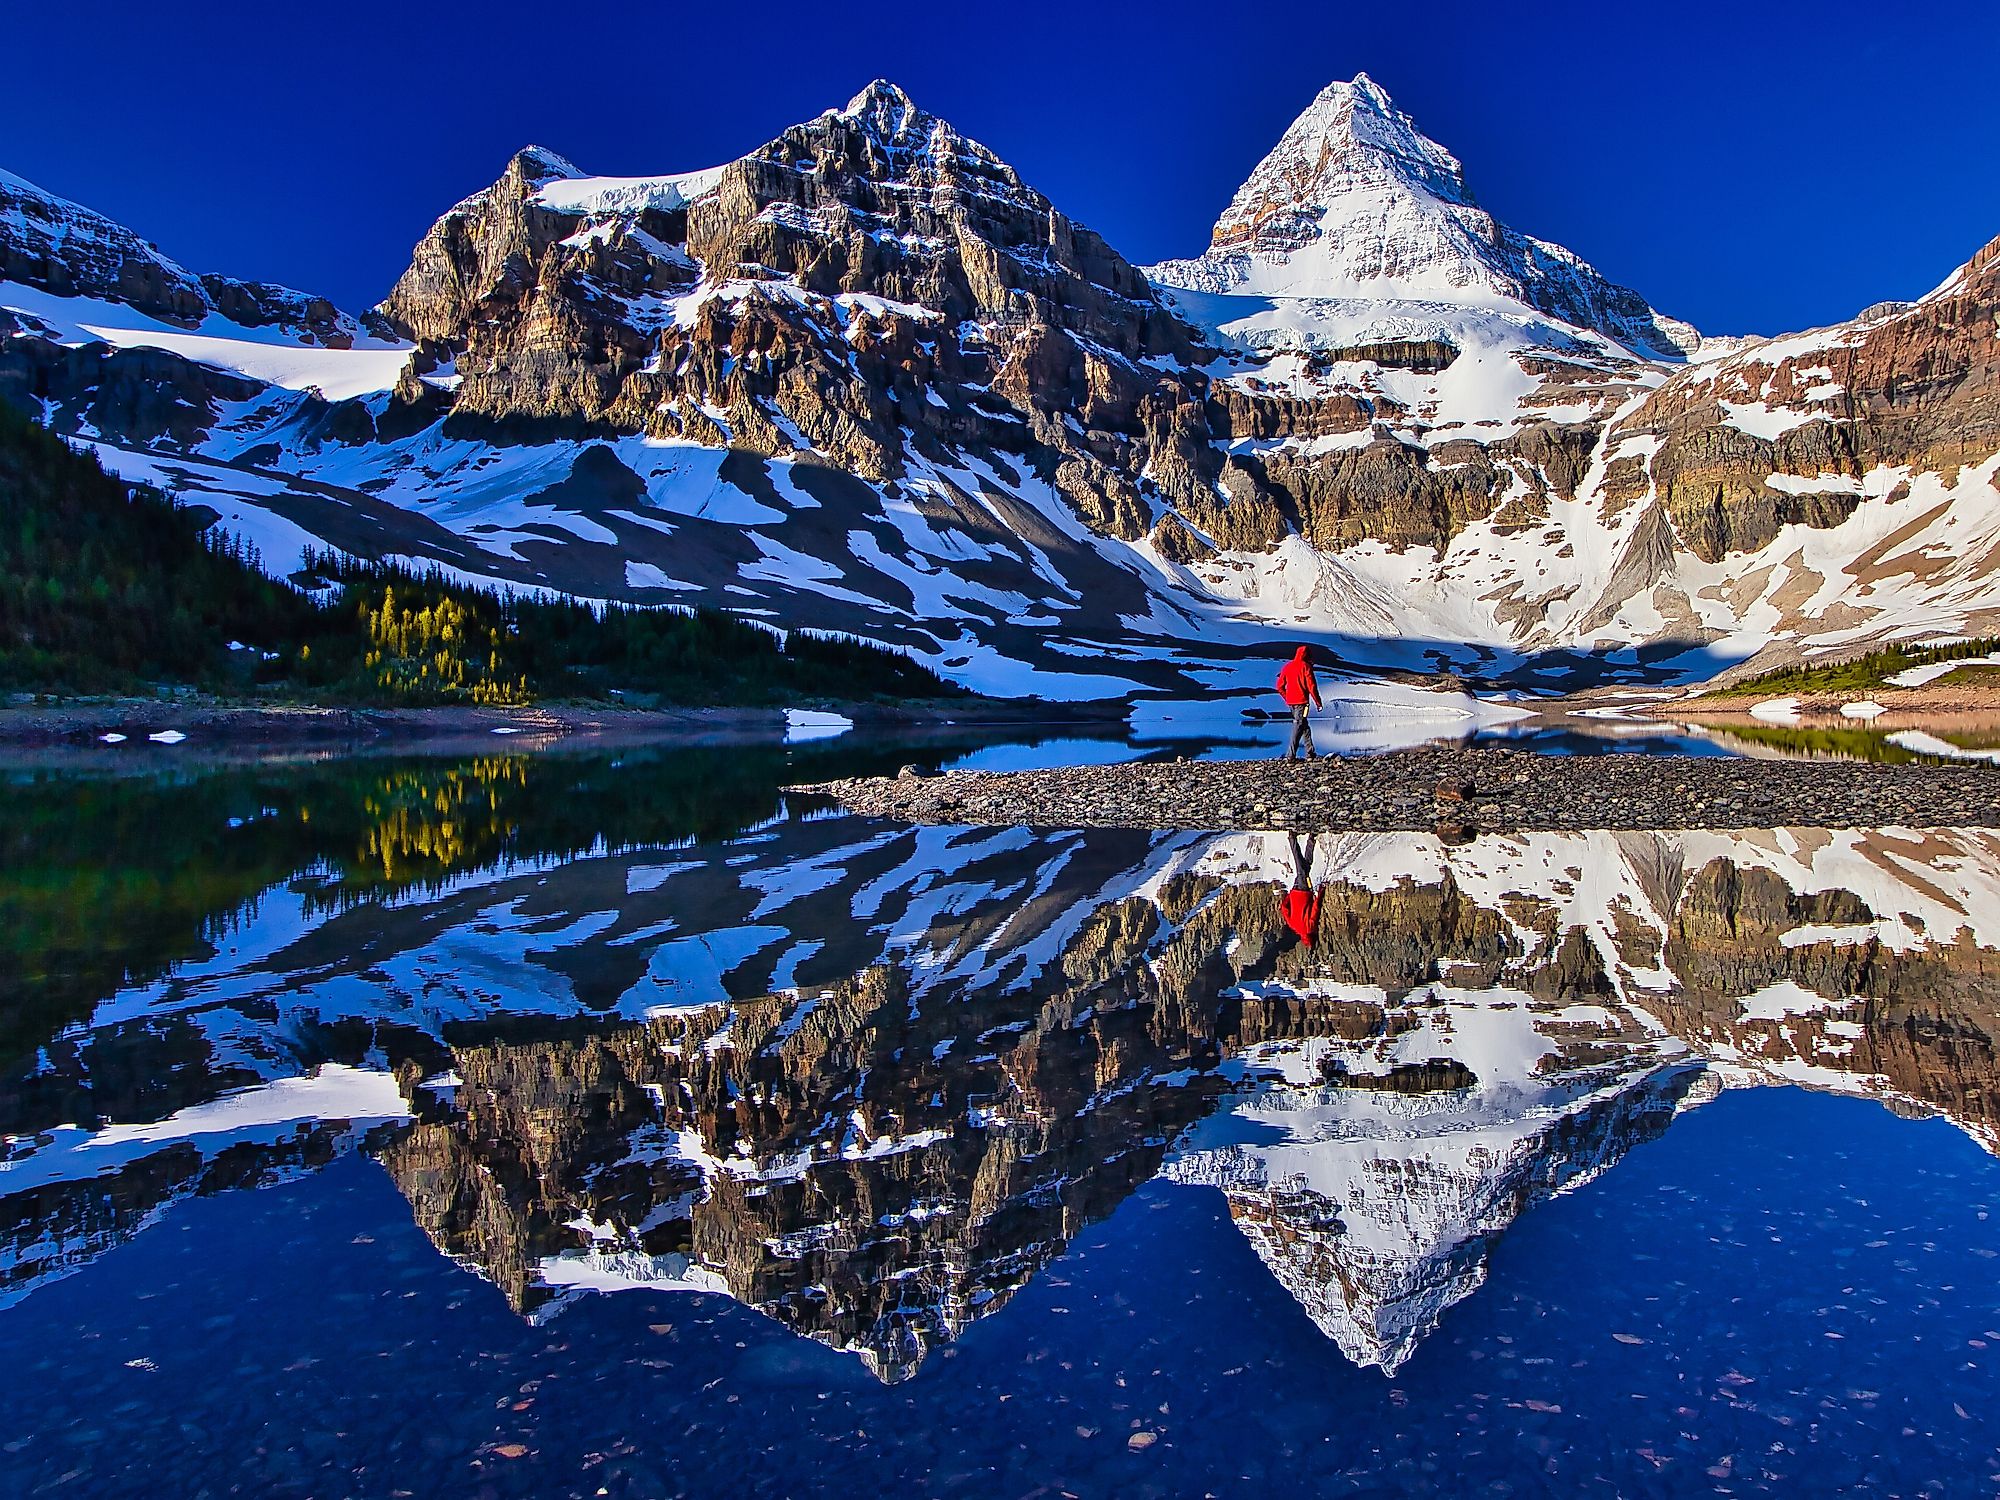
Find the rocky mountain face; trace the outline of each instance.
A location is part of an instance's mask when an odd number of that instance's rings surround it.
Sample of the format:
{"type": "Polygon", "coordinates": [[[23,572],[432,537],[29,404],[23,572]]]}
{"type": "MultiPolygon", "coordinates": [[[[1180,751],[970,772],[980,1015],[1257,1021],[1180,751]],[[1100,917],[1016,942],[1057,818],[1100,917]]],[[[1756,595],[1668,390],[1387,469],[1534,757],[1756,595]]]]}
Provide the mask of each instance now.
{"type": "Polygon", "coordinates": [[[0,394],[95,447],[111,466],[205,504],[283,570],[308,538],[357,554],[424,558],[502,583],[653,603],[703,604],[894,643],[975,688],[1061,698],[1262,688],[1272,638],[1316,637],[1360,676],[1408,666],[1520,677],[1552,654],[1570,670],[1701,674],[1739,656],[1766,663],[1888,636],[1939,636],[1999,629],[1992,246],[1928,298],[1785,340],[1706,340],[1561,248],[1505,227],[1479,206],[1459,164],[1364,76],[1324,89],[1251,174],[1217,221],[1206,254],[1141,270],[1026,184],[1004,161],[884,82],[721,167],[642,178],[599,178],[532,146],[435,224],[378,310],[355,319],[304,293],[186,272],[125,228],[13,178],[0,178],[0,394]]]}
{"type": "Polygon", "coordinates": [[[326,299],[275,285],[187,271],[129,229],[89,209],[63,199],[5,171],[0,171],[0,279],[39,289],[61,298],[82,298],[119,303],[173,325],[194,329],[213,316],[244,329],[278,327],[306,341],[340,349],[350,346],[363,321],[346,317],[326,299]]]}
{"type": "Polygon", "coordinates": [[[1889,304],[1832,330],[1755,344],[1666,384],[1615,424],[1607,442],[1627,455],[1606,478],[1606,495],[1619,504],[1652,497],[1663,506],[1683,544],[1705,563],[1767,546],[1789,525],[1837,528],[1870,498],[1906,498],[1912,475],[1955,476],[1988,463],[2000,445],[2000,327],[2000,239],[1996,239],[1929,296],[1912,305],[1889,304]]]}
{"type": "MultiPolygon", "coordinates": [[[[385,314],[458,370],[454,431],[488,420],[499,430],[637,433],[786,458],[802,452],[870,481],[904,480],[925,456],[945,463],[969,438],[1026,460],[1109,533],[1136,540],[1150,519],[1127,476],[1154,458],[1141,407],[1157,394],[1172,405],[1192,400],[1141,361],[1184,362],[1193,349],[1190,331],[1156,303],[1143,276],[1090,231],[1072,223],[1001,161],[883,83],[726,167],[625,199],[577,185],[582,174],[546,152],[524,151],[498,183],[440,220],[384,306],[385,314]],[[1060,418],[1066,413],[1099,439],[1079,441],[1060,418]]],[[[1170,436],[1170,412],[1149,424],[1170,436]]]]}
{"type": "Polygon", "coordinates": [[[62,297],[85,297],[122,302],[165,321],[187,325],[196,324],[211,306],[201,281],[130,230],[86,208],[57,197],[12,174],[0,170],[0,273],[7,281],[40,288],[62,297]]]}
{"type": "Polygon", "coordinates": [[[897,1380],[1024,1285],[1078,1232],[1156,1177],[1221,1193],[1234,1224],[1307,1316],[1357,1362],[1394,1372],[1483,1277],[1490,1248],[1533,1205],[1606,1171],[1721,1086],[1800,1085],[1872,1098],[1903,1114],[1939,1114],[1995,1150],[2000,1028],[2000,847],[1988,834],[1803,831],[1495,836],[1452,847],[1427,834],[1178,836],[914,829],[822,817],[781,819],[708,860],[646,847],[464,869],[386,902],[324,903],[299,881],[272,888],[224,954],[117,992],[0,1087],[0,1296],[21,1295],[142,1228],[176,1197],[260,1184],[363,1148],[379,1157],[431,1239],[537,1318],[590,1289],[725,1293],[897,1380]],[[1284,897],[1300,885],[1320,895],[1310,944],[1288,923],[1284,897]]]}

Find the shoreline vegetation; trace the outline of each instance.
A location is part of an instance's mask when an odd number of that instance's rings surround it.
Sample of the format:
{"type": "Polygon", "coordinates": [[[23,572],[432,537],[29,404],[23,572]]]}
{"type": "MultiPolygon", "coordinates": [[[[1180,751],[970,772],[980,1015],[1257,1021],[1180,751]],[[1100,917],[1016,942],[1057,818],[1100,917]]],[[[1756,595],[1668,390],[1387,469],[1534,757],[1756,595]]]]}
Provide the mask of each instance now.
{"type": "Polygon", "coordinates": [[[2000,690],[2000,663],[1984,660],[2000,655],[2000,638],[1984,637],[1924,647],[1893,645],[1831,662],[1789,666],[1701,689],[1703,698],[1719,700],[1752,700],[1785,697],[1842,697],[1851,700],[1855,695],[1880,691],[1908,692],[1923,687],[1924,683],[1897,684],[1890,679],[1922,668],[1940,668],[1930,681],[1955,680],[1957,686],[2000,690]]]}
{"type": "Polygon", "coordinates": [[[1805,718],[1822,717],[1852,722],[1863,715],[1842,713],[1846,708],[1867,705],[1883,710],[1879,715],[1869,712],[1866,716],[1884,722],[1893,717],[1942,716],[2000,718],[2000,673],[1982,681],[1961,679],[1965,674],[1958,673],[1916,688],[1882,687],[1844,692],[1812,691],[1727,698],[1706,694],[1630,705],[1631,711],[1676,718],[1747,718],[1756,704],[1787,699],[1796,713],[1805,718]]]}
{"type": "Polygon", "coordinates": [[[445,706],[520,708],[552,700],[620,703],[637,709],[721,704],[742,707],[885,701],[972,703],[978,697],[898,651],[846,637],[798,629],[780,634],[722,611],[588,604],[560,596],[506,595],[393,563],[311,552],[288,580],[269,577],[255,548],[213,526],[213,514],[147,486],[126,484],[26,415],[0,402],[0,693],[71,699],[90,694],[196,693],[229,699],[354,708],[445,706]]]}

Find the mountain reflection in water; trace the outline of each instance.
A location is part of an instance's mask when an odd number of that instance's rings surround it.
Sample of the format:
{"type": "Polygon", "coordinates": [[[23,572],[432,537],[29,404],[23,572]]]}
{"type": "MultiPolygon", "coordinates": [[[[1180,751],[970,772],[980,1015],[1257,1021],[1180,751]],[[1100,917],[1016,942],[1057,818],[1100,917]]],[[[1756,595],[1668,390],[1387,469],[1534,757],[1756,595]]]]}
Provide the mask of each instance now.
{"type": "MultiPolygon", "coordinates": [[[[1489,836],[1456,848],[1424,834],[1214,835],[911,828],[785,808],[739,759],[609,763],[501,759],[307,774],[247,772],[182,788],[56,784],[89,843],[36,843],[41,862],[6,887],[14,979],[0,1111],[0,1307],[143,1231],[176,1199],[294,1178],[358,1150],[378,1158],[437,1247],[495,1284],[518,1312],[544,1320],[590,1290],[721,1292],[897,1381],[1028,1283],[1077,1233],[1154,1179],[1213,1188],[1269,1273],[1351,1361],[1393,1374],[1483,1277],[1492,1244],[1532,1205],[1598,1175],[1723,1088],[1786,1083],[1874,1098],[1901,1114],[1942,1115],[1993,1152],[2000,999],[2000,839],[1988,832],[1834,831],[1489,836]],[[100,859],[151,818],[151,873],[100,859]]],[[[46,785],[13,799],[16,849],[59,825],[46,785]]]]}

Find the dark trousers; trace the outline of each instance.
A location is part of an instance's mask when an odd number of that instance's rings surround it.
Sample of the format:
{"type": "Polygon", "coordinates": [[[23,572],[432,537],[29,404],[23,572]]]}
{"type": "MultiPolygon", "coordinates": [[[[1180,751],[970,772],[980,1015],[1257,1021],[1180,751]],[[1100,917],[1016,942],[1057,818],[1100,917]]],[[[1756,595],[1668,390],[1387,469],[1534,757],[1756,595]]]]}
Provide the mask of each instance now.
{"type": "Polygon", "coordinates": [[[1302,740],[1306,759],[1314,758],[1317,752],[1308,720],[1309,705],[1301,703],[1292,707],[1293,719],[1290,738],[1284,759],[1296,759],[1302,740]]]}
{"type": "Polygon", "coordinates": [[[1314,855],[1313,848],[1317,835],[1309,835],[1302,846],[1297,832],[1289,832],[1288,836],[1289,850],[1294,866],[1292,888],[1311,891],[1311,871],[1314,855]]]}

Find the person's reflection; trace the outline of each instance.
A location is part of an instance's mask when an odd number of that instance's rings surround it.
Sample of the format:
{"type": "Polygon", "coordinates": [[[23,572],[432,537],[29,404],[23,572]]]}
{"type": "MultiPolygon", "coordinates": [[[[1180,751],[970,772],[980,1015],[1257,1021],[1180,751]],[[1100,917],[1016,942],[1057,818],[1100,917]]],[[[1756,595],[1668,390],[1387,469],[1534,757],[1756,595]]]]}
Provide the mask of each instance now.
{"type": "Polygon", "coordinates": [[[1285,923],[1305,947],[1310,948],[1314,943],[1321,902],[1320,894],[1311,888],[1311,870],[1315,835],[1307,838],[1302,846],[1297,832],[1291,832],[1288,837],[1294,872],[1291,888],[1281,897],[1281,908],[1285,923]]]}

